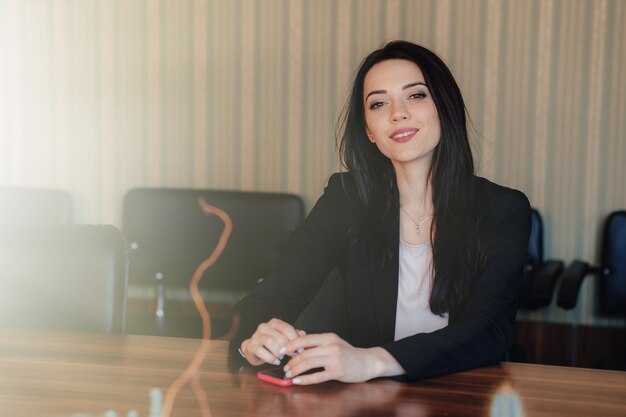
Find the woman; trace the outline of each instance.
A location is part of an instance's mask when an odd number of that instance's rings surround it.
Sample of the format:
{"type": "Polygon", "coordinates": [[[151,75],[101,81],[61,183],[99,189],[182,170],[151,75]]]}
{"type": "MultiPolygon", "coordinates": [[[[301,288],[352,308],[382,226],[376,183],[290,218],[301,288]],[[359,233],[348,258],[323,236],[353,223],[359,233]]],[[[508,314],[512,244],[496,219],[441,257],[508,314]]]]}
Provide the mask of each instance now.
{"type": "Polygon", "coordinates": [[[409,42],[395,41],[370,54],[360,65],[344,114],[340,150],[346,172],[333,175],[318,202],[290,242],[271,275],[235,307],[242,319],[240,331],[231,343],[231,352],[239,352],[251,365],[278,364],[284,358],[289,359],[283,367],[295,384],[314,384],[329,380],[357,382],[392,375],[410,381],[468,369],[502,360],[511,344],[519,284],[526,255],[530,228],[530,205],[523,193],[502,187],[474,175],[474,166],[466,128],[466,109],[459,89],[447,66],[433,52],[409,42]],[[349,331],[344,334],[306,334],[290,325],[314,295],[327,274],[336,266],[342,274],[349,331]],[[324,369],[311,375],[302,373],[315,368],[324,369]]]}

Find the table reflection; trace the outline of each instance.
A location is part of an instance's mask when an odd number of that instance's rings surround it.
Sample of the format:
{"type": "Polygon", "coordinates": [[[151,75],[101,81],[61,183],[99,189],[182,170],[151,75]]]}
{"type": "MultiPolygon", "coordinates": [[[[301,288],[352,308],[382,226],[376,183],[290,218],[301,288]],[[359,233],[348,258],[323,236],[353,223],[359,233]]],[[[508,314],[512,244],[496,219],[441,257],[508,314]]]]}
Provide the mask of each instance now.
{"type": "Polygon", "coordinates": [[[241,390],[249,416],[266,416],[274,414],[281,415],[315,417],[378,416],[382,415],[403,416],[429,416],[428,407],[418,402],[398,404],[398,400],[403,391],[403,384],[392,381],[375,381],[358,384],[346,384],[335,382],[329,382],[317,386],[301,387],[292,386],[283,388],[259,381],[253,378],[244,378],[242,382],[241,390]]]}
{"type": "MultiPolygon", "coordinates": [[[[240,391],[243,404],[247,415],[254,416],[281,415],[315,417],[387,416],[404,417],[423,417],[439,415],[461,415],[466,414],[496,417],[520,417],[524,414],[513,413],[508,405],[514,392],[508,380],[508,373],[500,367],[489,369],[489,378],[484,378],[462,374],[409,384],[385,379],[356,384],[347,384],[336,382],[329,382],[314,386],[302,386],[280,387],[257,380],[250,372],[240,377],[240,391]],[[442,402],[442,390],[450,400],[442,402]]],[[[521,400],[517,399],[521,409],[521,400]]]]}
{"type": "Polygon", "coordinates": [[[518,393],[513,388],[507,380],[498,389],[492,397],[490,411],[490,417],[523,417],[525,416],[521,399],[518,393]]]}

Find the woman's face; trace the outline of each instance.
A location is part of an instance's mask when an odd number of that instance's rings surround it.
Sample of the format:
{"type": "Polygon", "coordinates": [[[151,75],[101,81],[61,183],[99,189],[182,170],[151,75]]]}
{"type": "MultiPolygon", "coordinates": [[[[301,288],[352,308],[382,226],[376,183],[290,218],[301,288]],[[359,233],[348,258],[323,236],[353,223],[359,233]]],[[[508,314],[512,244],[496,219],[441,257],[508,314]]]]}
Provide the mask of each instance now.
{"type": "Polygon", "coordinates": [[[367,134],[370,139],[386,157],[390,159],[396,169],[416,164],[429,167],[433,152],[440,140],[441,130],[437,110],[419,67],[414,62],[398,59],[392,59],[375,64],[366,75],[364,81],[364,108],[367,134]]]}

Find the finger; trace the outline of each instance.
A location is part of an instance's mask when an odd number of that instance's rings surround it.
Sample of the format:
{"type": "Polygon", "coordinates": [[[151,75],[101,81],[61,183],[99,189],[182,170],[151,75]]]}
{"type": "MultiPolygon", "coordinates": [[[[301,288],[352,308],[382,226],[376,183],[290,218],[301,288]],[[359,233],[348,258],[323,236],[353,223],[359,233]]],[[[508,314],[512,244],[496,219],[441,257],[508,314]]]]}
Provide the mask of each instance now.
{"type": "Polygon", "coordinates": [[[316,348],[312,348],[307,350],[296,358],[292,358],[283,368],[288,378],[296,377],[308,371],[310,371],[316,368],[320,368],[329,369],[329,366],[332,362],[332,358],[327,354],[326,349],[320,347],[316,348]]]}
{"type": "Polygon", "coordinates": [[[316,384],[332,380],[333,379],[329,371],[321,371],[315,373],[304,375],[298,376],[292,379],[292,383],[296,385],[309,385],[316,384]]]}
{"type": "MultiPolygon", "coordinates": [[[[257,358],[266,363],[276,365],[280,365],[280,360],[271,352],[263,345],[255,341],[248,342],[246,349],[246,359],[250,354],[257,358]]],[[[250,360],[253,357],[249,358],[250,364],[257,365],[250,360]]]]}
{"type": "Polygon", "coordinates": [[[295,339],[299,336],[295,328],[290,324],[283,321],[279,319],[273,318],[266,324],[277,331],[287,340],[281,341],[284,345],[287,341],[295,339]]]}
{"type": "Polygon", "coordinates": [[[292,335],[291,333],[296,334],[294,327],[278,319],[273,319],[268,322],[260,324],[252,338],[253,339],[258,341],[274,354],[277,358],[282,359],[283,354],[280,349],[287,343],[292,335]],[[286,336],[284,332],[289,333],[286,336]]]}
{"type": "MultiPolygon", "coordinates": [[[[302,347],[298,349],[290,356],[295,356],[299,354],[300,353],[304,352],[304,348],[302,347]]],[[[297,330],[298,335],[301,337],[306,336],[306,332],[303,330],[297,330]]]]}
{"type": "Polygon", "coordinates": [[[282,355],[280,351],[283,345],[279,341],[285,339],[277,331],[270,328],[264,327],[266,328],[260,328],[251,338],[251,340],[266,348],[277,359],[281,359],[282,355]]]}
{"type": "MultiPolygon", "coordinates": [[[[304,352],[304,348],[299,348],[299,349],[293,352],[287,353],[290,355],[288,356],[294,357],[299,356],[297,355],[303,352],[304,352]]],[[[306,332],[303,330],[297,330],[298,334],[298,336],[303,337],[301,336],[306,336],[306,332]]],[[[287,348],[280,350],[285,353],[287,352],[287,348]]]]}
{"type": "Polygon", "coordinates": [[[277,357],[281,355],[279,351],[290,339],[295,334],[295,329],[288,324],[277,319],[273,319],[268,322],[260,324],[252,338],[264,336],[273,340],[268,342],[269,339],[263,339],[263,342],[277,357]]]}
{"type": "Polygon", "coordinates": [[[325,333],[321,334],[316,334],[306,335],[290,341],[285,345],[285,353],[295,352],[297,351],[301,353],[306,349],[336,342],[340,340],[335,334],[331,333],[325,333]]]}
{"type": "Polygon", "coordinates": [[[317,353],[318,348],[305,351],[298,360],[292,361],[285,366],[285,376],[289,378],[297,385],[305,385],[323,382],[334,379],[331,369],[332,358],[325,355],[321,355],[317,353]],[[314,370],[316,372],[305,373],[314,370]],[[319,368],[322,370],[315,370],[319,368]]]}

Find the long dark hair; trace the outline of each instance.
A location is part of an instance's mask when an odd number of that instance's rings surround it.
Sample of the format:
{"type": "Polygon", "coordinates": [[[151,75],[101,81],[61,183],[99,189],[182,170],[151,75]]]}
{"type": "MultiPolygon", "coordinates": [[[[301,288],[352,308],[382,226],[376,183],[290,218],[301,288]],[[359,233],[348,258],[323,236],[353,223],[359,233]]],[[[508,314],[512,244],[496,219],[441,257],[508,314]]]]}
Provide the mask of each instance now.
{"type": "Polygon", "coordinates": [[[338,124],[339,149],[342,165],[351,172],[355,181],[361,206],[364,212],[363,230],[381,237],[385,234],[380,228],[381,218],[392,216],[397,220],[399,213],[399,199],[394,169],[391,163],[367,138],[363,96],[363,87],[366,74],[377,63],[392,59],[400,59],[414,62],[421,70],[437,110],[441,129],[441,138],[433,153],[428,176],[431,185],[434,211],[431,241],[433,252],[434,279],[430,299],[430,310],[437,315],[454,311],[462,307],[470,289],[472,278],[479,267],[479,237],[477,233],[477,222],[474,206],[474,164],[467,131],[466,108],[459,87],[447,66],[435,53],[421,46],[405,41],[393,41],[368,55],[362,62],[354,79],[352,90],[338,124]]]}

